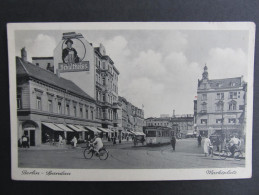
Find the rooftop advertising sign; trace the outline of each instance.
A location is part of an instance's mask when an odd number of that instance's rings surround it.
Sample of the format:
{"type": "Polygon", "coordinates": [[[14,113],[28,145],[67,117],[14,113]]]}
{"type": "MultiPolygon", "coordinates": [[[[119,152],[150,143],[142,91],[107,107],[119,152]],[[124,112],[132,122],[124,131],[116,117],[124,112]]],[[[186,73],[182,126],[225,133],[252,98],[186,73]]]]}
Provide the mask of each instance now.
{"type": "Polygon", "coordinates": [[[77,34],[73,32],[71,33],[65,33],[63,34],[62,53],[61,52],[63,62],[58,64],[58,68],[60,72],[72,72],[89,71],[90,68],[89,61],[84,61],[84,59],[86,55],[86,48],[84,43],[79,39],[84,37],[80,34],[77,34]]]}

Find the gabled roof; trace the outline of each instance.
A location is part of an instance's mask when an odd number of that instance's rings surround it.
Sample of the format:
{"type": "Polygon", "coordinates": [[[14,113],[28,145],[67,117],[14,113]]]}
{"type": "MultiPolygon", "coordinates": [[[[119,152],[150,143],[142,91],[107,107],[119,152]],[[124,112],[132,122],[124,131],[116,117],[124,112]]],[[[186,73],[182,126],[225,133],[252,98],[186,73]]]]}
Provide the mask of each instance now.
{"type": "Polygon", "coordinates": [[[59,77],[53,73],[47,70],[41,68],[29,62],[25,61],[23,61],[20,57],[16,57],[16,65],[17,77],[28,76],[37,79],[41,81],[68,91],[93,101],[95,100],[91,97],[73,82],[69,80],[59,77]]]}

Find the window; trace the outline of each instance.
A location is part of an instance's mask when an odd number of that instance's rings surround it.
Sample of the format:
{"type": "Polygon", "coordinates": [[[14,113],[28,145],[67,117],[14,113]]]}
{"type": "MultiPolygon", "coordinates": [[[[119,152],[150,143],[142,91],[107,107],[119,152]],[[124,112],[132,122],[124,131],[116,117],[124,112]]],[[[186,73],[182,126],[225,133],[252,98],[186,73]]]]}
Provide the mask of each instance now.
{"type": "Polygon", "coordinates": [[[207,100],[207,94],[202,94],[202,100],[207,100]]]}
{"type": "Polygon", "coordinates": [[[86,119],[90,118],[89,117],[88,108],[86,108],[86,119]]]}
{"type": "Polygon", "coordinates": [[[60,102],[58,102],[58,114],[62,114],[62,103],[60,102]]]}
{"type": "Polygon", "coordinates": [[[105,77],[103,77],[102,81],[103,79],[103,85],[105,85],[106,84],[105,79],[105,77]]]}
{"type": "Polygon", "coordinates": [[[201,124],[207,124],[207,119],[201,119],[201,124]]]}
{"type": "Polygon", "coordinates": [[[21,94],[17,94],[17,109],[21,109],[22,108],[21,99],[21,94]]]}
{"type": "Polygon", "coordinates": [[[102,62],[102,68],[105,69],[105,62],[102,62]]]}
{"type": "Polygon", "coordinates": [[[80,107],[80,117],[83,118],[83,109],[84,108],[80,107]]]}
{"type": "Polygon", "coordinates": [[[215,99],[219,100],[224,99],[224,93],[217,93],[217,98],[215,99]]]}
{"type": "Polygon", "coordinates": [[[218,124],[222,124],[222,119],[216,119],[216,123],[218,124]]]}
{"type": "Polygon", "coordinates": [[[103,94],[103,102],[105,102],[105,94],[103,94]]]}
{"type": "Polygon", "coordinates": [[[229,110],[236,110],[236,102],[233,101],[229,103],[229,110]]]}
{"type": "Polygon", "coordinates": [[[77,116],[77,110],[76,105],[73,106],[74,116],[77,116]]]}
{"type": "Polygon", "coordinates": [[[42,110],[41,97],[37,97],[36,102],[37,106],[36,104],[38,110],[42,110]]]}
{"type": "Polygon", "coordinates": [[[204,103],[200,106],[202,106],[202,111],[207,111],[207,105],[208,104],[204,103]]]}
{"type": "Polygon", "coordinates": [[[236,123],[236,119],[234,118],[229,118],[228,122],[229,120],[229,123],[236,123]]]}
{"type": "Polygon", "coordinates": [[[48,112],[53,112],[53,107],[52,100],[48,100],[48,112]]]}
{"type": "Polygon", "coordinates": [[[229,99],[236,99],[237,97],[237,92],[229,92],[229,99]]]}
{"type": "Polygon", "coordinates": [[[69,115],[70,115],[70,107],[68,102],[66,105],[66,114],[69,115]]]}
{"type": "Polygon", "coordinates": [[[39,63],[36,63],[36,66],[39,66],[39,63]]]}
{"type": "Polygon", "coordinates": [[[94,113],[92,109],[91,111],[91,118],[93,121],[94,117],[94,113]]]}
{"type": "Polygon", "coordinates": [[[224,103],[222,102],[218,102],[216,105],[216,111],[223,111],[224,109],[224,103]]]}

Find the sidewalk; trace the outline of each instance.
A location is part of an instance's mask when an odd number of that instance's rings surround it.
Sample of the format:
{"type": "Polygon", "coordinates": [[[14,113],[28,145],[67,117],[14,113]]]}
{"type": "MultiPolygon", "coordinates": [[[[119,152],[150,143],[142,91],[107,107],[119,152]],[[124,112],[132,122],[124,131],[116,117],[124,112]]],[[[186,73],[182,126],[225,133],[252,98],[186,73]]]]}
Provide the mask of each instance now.
{"type": "MultiPolygon", "coordinates": [[[[18,150],[61,150],[74,149],[78,149],[86,147],[86,143],[81,143],[76,145],[78,146],[75,148],[71,145],[64,144],[60,145],[56,144],[55,145],[47,144],[42,144],[38,146],[32,146],[29,148],[18,148],[18,150]]],[[[122,140],[122,141],[120,144],[119,141],[116,141],[116,144],[113,144],[111,141],[109,142],[105,140],[103,143],[105,147],[111,147],[126,144],[132,144],[133,146],[133,142],[132,141],[122,140]]]]}

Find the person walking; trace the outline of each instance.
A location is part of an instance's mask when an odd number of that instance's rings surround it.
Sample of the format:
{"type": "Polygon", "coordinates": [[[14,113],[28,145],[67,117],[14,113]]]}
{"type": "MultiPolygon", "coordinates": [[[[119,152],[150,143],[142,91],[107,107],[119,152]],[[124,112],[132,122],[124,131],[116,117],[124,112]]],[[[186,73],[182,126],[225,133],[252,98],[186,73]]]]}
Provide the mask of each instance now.
{"type": "Polygon", "coordinates": [[[62,141],[63,139],[61,135],[59,135],[59,146],[62,145],[62,141]]]}
{"type": "Polygon", "coordinates": [[[176,141],[176,140],[175,136],[172,136],[171,141],[171,146],[172,144],[173,151],[175,151],[176,141]]]}
{"type": "Polygon", "coordinates": [[[77,139],[75,135],[72,140],[74,148],[75,147],[77,147],[77,139]]]}
{"type": "Polygon", "coordinates": [[[204,140],[204,151],[205,157],[207,157],[209,153],[210,147],[212,145],[210,140],[207,135],[206,138],[204,140]]]}
{"type": "Polygon", "coordinates": [[[199,135],[197,139],[198,141],[198,147],[202,146],[201,145],[202,138],[200,134],[199,135]]]}

